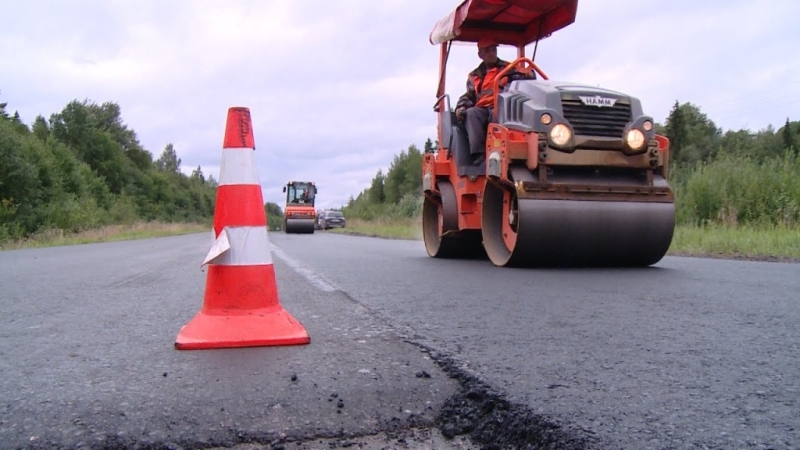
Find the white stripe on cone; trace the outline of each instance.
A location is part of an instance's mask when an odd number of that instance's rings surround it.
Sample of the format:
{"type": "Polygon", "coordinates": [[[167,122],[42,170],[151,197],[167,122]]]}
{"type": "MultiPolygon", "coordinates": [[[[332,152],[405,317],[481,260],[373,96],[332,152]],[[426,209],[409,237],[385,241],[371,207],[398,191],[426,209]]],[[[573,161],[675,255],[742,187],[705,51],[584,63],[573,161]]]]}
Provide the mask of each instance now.
{"type": "Polygon", "coordinates": [[[240,266],[251,265],[267,265],[272,263],[269,241],[266,226],[256,227],[225,227],[217,238],[201,266],[208,264],[240,266]]]}
{"type": "Polygon", "coordinates": [[[220,178],[217,185],[225,185],[260,184],[254,159],[254,149],[246,148],[237,148],[233,149],[227,148],[222,151],[222,159],[220,169],[220,178]]]}

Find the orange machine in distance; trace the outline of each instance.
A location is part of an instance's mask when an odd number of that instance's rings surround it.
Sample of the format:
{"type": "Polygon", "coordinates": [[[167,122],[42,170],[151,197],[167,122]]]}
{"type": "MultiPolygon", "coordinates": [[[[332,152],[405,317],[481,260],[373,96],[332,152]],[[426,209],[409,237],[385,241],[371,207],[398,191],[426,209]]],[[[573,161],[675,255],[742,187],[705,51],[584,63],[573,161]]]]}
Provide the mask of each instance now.
{"type": "Polygon", "coordinates": [[[287,233],[314,233],[316,222],[315,198],[317,193],[317,188],[314,182],[308,181],[290,181],[282,188],[286,195],[286,202],[284,214],[284,231],[287,233]]]}

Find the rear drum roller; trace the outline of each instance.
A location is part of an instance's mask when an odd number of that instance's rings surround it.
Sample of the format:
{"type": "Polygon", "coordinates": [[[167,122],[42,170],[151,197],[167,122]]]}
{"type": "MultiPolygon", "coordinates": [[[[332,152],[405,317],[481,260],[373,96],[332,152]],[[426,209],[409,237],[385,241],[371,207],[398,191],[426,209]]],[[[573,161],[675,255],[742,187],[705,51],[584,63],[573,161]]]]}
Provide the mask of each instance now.
{"type": "Polygon", "coordinates": [[[423,202],[422,225],[423,229],[423,238],[427,252],[431,257],[440,258],[485,258],[486,256],[481,244],[480,233],[472,230],[458,230],[458,216],[456,195],[451,183],[444,181],[439,181],[437,185],[441,196],[439,203],[426,196],[423,202]]]}

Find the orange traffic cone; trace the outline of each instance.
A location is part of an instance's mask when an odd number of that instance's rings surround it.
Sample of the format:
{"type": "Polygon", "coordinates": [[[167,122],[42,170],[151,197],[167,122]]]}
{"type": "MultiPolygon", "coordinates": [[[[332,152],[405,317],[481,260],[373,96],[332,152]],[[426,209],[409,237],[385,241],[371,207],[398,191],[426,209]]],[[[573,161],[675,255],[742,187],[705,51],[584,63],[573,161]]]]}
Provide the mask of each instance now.
{"type": "Polygon", "coordinates": [[[308,344],[310,339],[304,327],[280,305],[267,232],[267,223],[259,180],[254,161],[254,141],[249,108],[233,107],[228,110],[213,226],[215,241],[202,265],[208,265],[204,303],[198,314],[180,330],[175,343],[177,349],[197,349],[308,344]]]}

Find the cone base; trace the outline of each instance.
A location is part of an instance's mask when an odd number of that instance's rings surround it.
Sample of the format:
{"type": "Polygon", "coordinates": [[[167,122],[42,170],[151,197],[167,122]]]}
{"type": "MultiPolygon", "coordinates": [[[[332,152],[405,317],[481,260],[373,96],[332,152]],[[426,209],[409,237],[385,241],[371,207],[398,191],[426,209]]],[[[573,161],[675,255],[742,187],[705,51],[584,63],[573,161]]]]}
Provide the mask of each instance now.
{"type": "Polygon", "coordinates": [[[247,314],[243,314],[239,311],[232,311],[230,315],[216,310],[214,314],[209,314],[202,311],[180,330],[175,343],[175,347],[180,350],[267,346],[301,345],[310,343],[310,337],[305,329],[290,313],[282,309],[269,308],[250,310],[247,314]]]}

